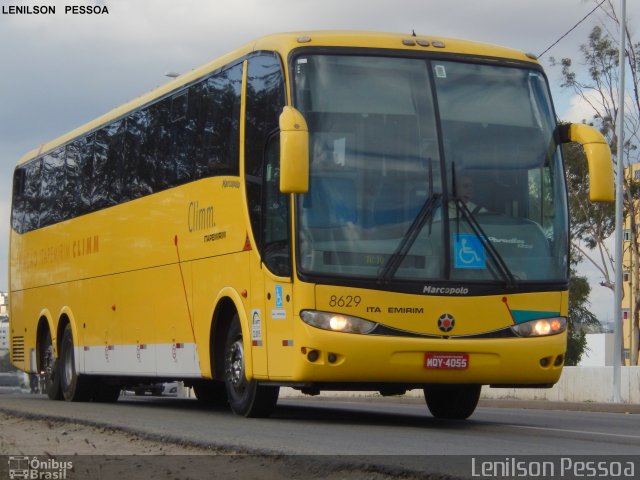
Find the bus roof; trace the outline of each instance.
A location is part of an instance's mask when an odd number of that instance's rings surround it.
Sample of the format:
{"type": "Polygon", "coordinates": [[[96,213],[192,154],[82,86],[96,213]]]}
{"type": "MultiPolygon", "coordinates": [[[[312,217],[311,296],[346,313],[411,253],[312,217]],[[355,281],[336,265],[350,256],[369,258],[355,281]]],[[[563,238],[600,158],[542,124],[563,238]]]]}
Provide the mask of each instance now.
{"type": "Polygon", "coordinates": [[[118,118],[136,109],[170,93],[254,51],[277,51],[286,59],[290,51],[297,48],[314,46],[366,48],[413,51],[425,51],[507,59],[537,63],[535,56],[520,51],[499,46],[468,41],[427,35],[399,34],[359,31],[311,31],[274,34],[262,37],[178,77],[151,91],[123,104],[87,123],[26,153],[17,163],[21,164],[118,118]]]}

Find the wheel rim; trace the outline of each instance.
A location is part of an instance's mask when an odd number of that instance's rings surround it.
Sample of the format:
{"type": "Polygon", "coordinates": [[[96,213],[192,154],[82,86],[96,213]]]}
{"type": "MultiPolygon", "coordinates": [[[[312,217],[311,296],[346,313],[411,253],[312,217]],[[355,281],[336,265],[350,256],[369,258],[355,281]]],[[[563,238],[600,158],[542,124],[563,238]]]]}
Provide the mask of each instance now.
{"type": "Polygon", "coordinates": [[[237,392],[241,392],[245,389],[246,382],[244,374],[244,352],[242,338],[238,338],[230,347],[227,356],[227,362],[226,377],[229,382],[237,392]]]}
{"type": "Polygon", "coordinates": [[[47,379],[51,379],[53,372],[54,360],[53,347],[50,343],[46,348],[44,352],[43,357],[42,371],[47,379]]]}

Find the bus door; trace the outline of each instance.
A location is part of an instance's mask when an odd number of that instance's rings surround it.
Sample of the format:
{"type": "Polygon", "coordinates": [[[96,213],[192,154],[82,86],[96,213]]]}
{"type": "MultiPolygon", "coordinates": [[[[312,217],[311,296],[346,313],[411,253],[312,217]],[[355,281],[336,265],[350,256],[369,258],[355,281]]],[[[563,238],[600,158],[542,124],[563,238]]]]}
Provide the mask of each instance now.
{"type": "Polygon", "coordinates": [[[270,378],[279,377],[287,378],[291,376],[294,349],[293,330],[293,315],[291,289],[291,282],[287,279],[283,279],[267,274],[265,281],[265,306],[264,319],[268,333],[267,338],[267,348],[269,372],[270,378]]]}
{"type": "Polygon", "coordinates": [[[267,331],[267,341],[269,377],[291,377],[294,351],[291,270],[290,215],[289,196],[280,192],[279,141],[277,137],[273,137],[266,152],[263,193],[263,221],[262,256],[264,275],[264,295],[265,301],[264,320],[267,331]]]}

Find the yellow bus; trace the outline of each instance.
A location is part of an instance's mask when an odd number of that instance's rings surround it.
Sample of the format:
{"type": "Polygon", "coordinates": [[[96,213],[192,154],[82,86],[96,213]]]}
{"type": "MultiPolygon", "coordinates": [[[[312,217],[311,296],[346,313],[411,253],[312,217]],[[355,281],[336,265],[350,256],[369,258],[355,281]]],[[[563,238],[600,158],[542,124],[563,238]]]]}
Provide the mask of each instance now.
{"type": "Polygon", "coordinates": [[[235,414],[264,417],[274,410],[281,386],[312,394],[327,390],[371,390],[388,396],[423,388],[428,409],[438,418],[467,418],[475,409],[482,385],[548,387],[558,380],[564,363],[569,268],[567,198],[560,144],[574,140],[584,145],[589,164],[592,200],[611,201],[613,188],[611,156],[604,138],[589,126],[557,124],[545,75],[534,56],[499,47],[427,36],[350,32],[313,32],[269,35],[188,73],[26,154],[15,168],[10,237],[10,360],[21,370],[44,374],[51,400],[115,402],[122,388],[142,382],[184,381],[201,400],[227,402],[235,414]]]}

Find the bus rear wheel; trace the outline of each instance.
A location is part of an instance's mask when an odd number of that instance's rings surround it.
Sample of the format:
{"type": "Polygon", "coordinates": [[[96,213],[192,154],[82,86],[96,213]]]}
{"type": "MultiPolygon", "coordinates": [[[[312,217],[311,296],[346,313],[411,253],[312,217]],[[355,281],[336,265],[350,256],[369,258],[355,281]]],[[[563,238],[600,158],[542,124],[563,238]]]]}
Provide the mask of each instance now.
{"type": "Polygon", "coordinates": [[[256,380],[247,380],[245,373],[245,359],[243,338],[238,316],[236,315],[227,333],[224,355],[224,376],[225,386],[230,407],[235,414],[247,417],[266,417],[270,415],[275,407],[279,393],[279,387],[259,385],[256,380]]]}
{"type": "Polygon", "coordinates": [[[424,389],[424,395],[429,410],[434,417],[440,419],[457,419],[462,420],[468,418],[474,411],[478,403],[481,389],[481,385],[431,385],[424,389]]]}
{"type": "Polygon", "coordinates": [[[50,331],[47,329],[45,333],[43,334],[40,346],[40,372],[44,377],[44,388],[48,397],[52,400],[62,400],[63,397],[60,385],[60,381],[58,367],[58,362],[55,357],[52,339],[50,331]]]}
{"type": "Polygon", "coordinates": [[[75,364],[75,358],[73,338],[72,332],[70,324],[66,324],[60,346],[60,355],[58,363],[61,393],[66,401],[88,401],[92,399],[94,388],[94,383],[92,377],[83,376],[79,376],[76,371],[75,364]]]}

